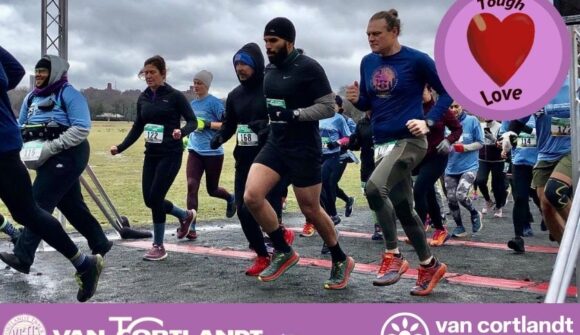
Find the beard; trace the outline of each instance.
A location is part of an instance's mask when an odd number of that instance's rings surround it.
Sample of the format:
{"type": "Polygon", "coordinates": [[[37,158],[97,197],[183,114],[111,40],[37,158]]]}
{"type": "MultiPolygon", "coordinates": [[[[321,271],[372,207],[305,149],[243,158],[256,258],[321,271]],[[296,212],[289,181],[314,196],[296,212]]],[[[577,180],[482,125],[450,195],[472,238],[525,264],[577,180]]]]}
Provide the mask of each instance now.
{"type": "Polygon", "coordinates": [[[268,55],[269,62],[277,66],[281,64],[285,61],[288,56],[288,52],[285,44],[284,47],[280,49],[277,53],[270,55],[268,55]]]}

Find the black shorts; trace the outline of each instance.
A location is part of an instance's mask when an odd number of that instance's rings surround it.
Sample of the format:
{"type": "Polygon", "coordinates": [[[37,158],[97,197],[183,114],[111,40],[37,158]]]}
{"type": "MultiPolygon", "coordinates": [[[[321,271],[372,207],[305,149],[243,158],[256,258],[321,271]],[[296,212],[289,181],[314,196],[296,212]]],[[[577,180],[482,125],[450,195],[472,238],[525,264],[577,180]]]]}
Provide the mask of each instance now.
{"type": "Polygon", "coordinates": [[[268,141],[256,157],[253,163],[260,163],[272,169],[282,177],[287,175],[291,184],[297,187],[308,187],[321,183],[321,155],[309,155],[306,152],[299,155],[287,152],[278,148],[274,143],[268,141]]]}

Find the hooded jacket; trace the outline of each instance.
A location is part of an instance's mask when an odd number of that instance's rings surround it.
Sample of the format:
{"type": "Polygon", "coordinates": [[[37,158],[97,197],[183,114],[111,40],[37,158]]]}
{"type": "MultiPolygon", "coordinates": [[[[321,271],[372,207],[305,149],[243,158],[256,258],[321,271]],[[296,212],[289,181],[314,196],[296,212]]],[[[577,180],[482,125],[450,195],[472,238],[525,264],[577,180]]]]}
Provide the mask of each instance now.
{"type": "Polygon", "coordinates": [[[252,131],[258,135],[259,143],[257,146],[240,146],[237,142],[234,152],[234,157],[237,162],[252,162],[266,141],[269,131],[269,121],[265,97],[263,88],[264,70],[264,59],[259,46],[255,43],[248,43],[241,48],[236,54],[243,52],[247,53],[252,59],[255,65],[254,72],[252,76],[246,80],[240,80],[240,85],[229,93],[226,100],[225,113],[225,120],[215,136],[221,136],[225,142],[237,133],[238,125],[247,125],[252,131]]]}

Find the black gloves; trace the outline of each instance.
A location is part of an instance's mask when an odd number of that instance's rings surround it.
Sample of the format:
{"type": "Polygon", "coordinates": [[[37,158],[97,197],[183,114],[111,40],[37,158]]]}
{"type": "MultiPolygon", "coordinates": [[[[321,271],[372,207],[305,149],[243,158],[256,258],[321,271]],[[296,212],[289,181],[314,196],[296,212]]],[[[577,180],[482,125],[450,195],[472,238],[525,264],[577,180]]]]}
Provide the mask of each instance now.
{"type": "Polygon", "coordinates": [[[271,121],[287,122],[291,122],[299,120],[298,119],[300,114],[298,110],[293,110],[280,107],[276,106],[269,106],[268,109],[268,113],[271,121]]]}
{"type": "Polygon", "coordinates": [[[210,148],[215,150],[216,149],[220,147],[224,142],[224,138],[218,133],[214,135],[214,136],[210,141],[210,148]]]}
{"type": "Polygon", "coordinates": [[[328,145],[326,145],[328,149],[334,149],[340,146],[340,144],[339,143],[335,141],[336,142],[330,142],[326,144],[328,145]]]}

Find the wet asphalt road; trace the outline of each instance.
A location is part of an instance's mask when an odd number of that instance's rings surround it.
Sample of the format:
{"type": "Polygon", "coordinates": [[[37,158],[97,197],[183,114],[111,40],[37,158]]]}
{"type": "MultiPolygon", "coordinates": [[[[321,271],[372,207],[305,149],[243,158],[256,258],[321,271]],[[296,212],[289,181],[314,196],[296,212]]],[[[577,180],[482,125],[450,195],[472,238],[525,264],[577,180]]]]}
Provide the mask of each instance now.
{"type": "MultiPolygon", "coordinates": [[[[275,282],[263,283],[243,274],[251,261],[246,259],[247,245],[236,218],[198,223],[198,241],[178,241],[174,235],[176,224],[168,225],[165,245],[188,251],[188,246],[216,248],[221,252],[241,251],[240,257],[219,256],[187,252],[169,252],[169,257],[163,262],[146,262],[141,259],[145,250],[119,240],[114,231],[108,231],[116,244],[106,258],[106,267],[102,275],[98,290],[91,302],[142,303],[150,302],[165,303],[240,303],[244,302],[311,303],[395,303],[399,302],[422,303],[538,303],[543,301],[543,293],[514,288],[507,290],[494,287],[479,287],[477,282],[465,285],[443,280],[430,297],[414,297],[408,294],[416,279],[406,277],[391,287],[372,287],[373,271],[354,272],[348,288],[342,291],[325,291],[321,285],[329,274],[329,269],[316,266],[296,266],[275,282]]],[[[517,255],[508,250],[455,245],[447,245],[431,249],[439,259],[447,264],[451,273],[540,283],[549,281],[556,253],[530,252],[517,255]]],[[[77,288],[69,262],[47,247],[37,253],[36,261],[29,276],[0,266],[0,303],[66,303],[75,302],[77,288]]],[[[378,265],[383,246],[382,242],[371,241],[367,236],[344,234],[339,240],[345,251],[354,257],[358,264],[378,265]]],[[[471,241],[505,244],[512,236],[511,209],[514,202],[509,202],[502,219],[485,216],[483,231],[471,241]]],[[[343,217],[339,229],[346,232],[372,233],[370,214],[359,197],[357,205],[351,217],[343,217]]],[[[296,236],[295,249],[305,259],[331,259],[320,253],[322,242],[319,236],[305,238],[296,236]]],[[[538,211],[534,206],[533,211],[536,221],[533,225],[535,236],[526,239],[526,246],[542,246],[557,247],[556,243],[549,241],[547,232],[540,231],[538,211]]],[[[419,265],[412,246],[400,242],[400,248],[414,269],[419,265]]],[[[304,220],[296,213],[285,213],[284,220],[287,226],[300,229],[304,220]]],[[[12,247],[6,240],[0,240],[0,251],[7,251],[12,247]]],[[[88,249],[83,239],[73,234],[83,250],[88,249]]],[[[480,209],[483,204],[481,199],[475,202],[480,209]]],[[[463,212],[464,221],[468,218],[467,212],[463,212]]],[[[454,227],[448,215],[449,227],[454,227]]],[[[403,231],[399,228],[399,236],[403,236],[403,231]]]]}

